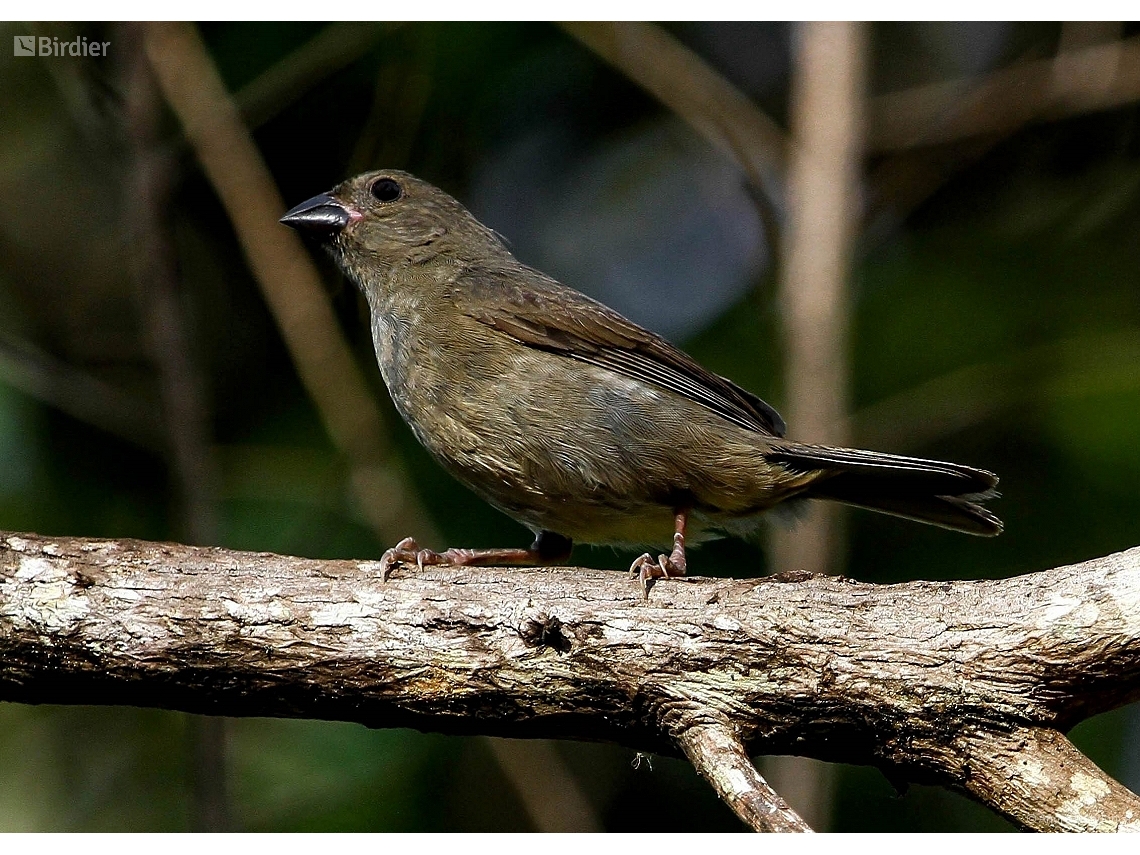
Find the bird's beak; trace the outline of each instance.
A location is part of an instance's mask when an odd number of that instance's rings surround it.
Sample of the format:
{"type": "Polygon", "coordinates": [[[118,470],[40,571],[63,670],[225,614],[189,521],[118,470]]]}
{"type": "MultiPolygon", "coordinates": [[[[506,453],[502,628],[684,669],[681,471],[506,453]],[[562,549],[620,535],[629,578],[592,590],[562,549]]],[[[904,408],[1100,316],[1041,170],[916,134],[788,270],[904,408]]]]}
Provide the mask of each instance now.
{"type": "Polygon", "coordinates": [[[320,194],[292,208],[280,219],[281,223],[301,231],[308,232],[316,236],[329,237],[340,231],[353,219],[352,214],[346,206],[328,194],[320,194]]]}

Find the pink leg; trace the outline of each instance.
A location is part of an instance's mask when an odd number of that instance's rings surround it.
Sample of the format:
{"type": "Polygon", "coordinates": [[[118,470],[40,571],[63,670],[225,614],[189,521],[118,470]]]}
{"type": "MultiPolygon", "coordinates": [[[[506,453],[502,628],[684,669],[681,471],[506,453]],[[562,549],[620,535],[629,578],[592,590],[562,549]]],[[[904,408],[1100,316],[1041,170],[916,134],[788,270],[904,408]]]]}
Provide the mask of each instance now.
{"type": "Polygon", "coordinates": [[[381,559],[381,581],[386,581],[396,563],[415,563],[421,573],[424,566],[449,564],[463,566],[486,566],[548,564],[560,563],[568,558],[572,548],[572,540],[543,530],[529,548],[490,548],[486,549],[450,548],[441,553],[421,548],[412,537],[405,538],[394,547],[386,550],[381,559]]]}
{"type": "Polygon", "coordinates": [[[682,510],[675,513],[675,529],[673,550],[669,555],[660,554],[655,561],[647,552],[634,561],[630,569],[631,575],[637,575],[647,596],[650,581],[654,579],[682,576],[686,575],[687,565],[685,550],[685,534],[689,510],[682,510]]]}

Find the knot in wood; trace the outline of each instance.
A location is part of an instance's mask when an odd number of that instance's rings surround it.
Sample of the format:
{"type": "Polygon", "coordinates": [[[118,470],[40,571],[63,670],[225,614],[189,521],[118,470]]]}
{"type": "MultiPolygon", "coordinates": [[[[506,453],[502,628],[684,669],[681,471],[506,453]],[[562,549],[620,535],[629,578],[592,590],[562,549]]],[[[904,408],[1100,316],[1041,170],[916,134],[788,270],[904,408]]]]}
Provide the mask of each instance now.
{"type": "Polygon", "coordinates": [[[561,653],[568,653],[572,646],[571,640],[564,634],[562,621],[556,616],[541,613],[526,620],[521,632],[522,640],[530,647],[550,647],[561,653]]]}

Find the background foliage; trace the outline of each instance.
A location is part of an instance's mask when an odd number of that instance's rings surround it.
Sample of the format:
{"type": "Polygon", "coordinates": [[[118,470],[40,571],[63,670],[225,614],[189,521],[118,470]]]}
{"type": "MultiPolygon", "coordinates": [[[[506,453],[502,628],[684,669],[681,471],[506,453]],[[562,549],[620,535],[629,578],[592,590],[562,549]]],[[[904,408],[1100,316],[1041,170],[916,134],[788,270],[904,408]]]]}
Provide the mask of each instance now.
{"type": "MultiPolygon", "coordinates": [[[[866,581],[999,577],[1074,562],[1140,543],[1140,109],[1129,103],[990,135],[978,153],[961,158],[962,142],[870,156],[866,194],[870,219],[853,266],[852,359],[855,436],[882,448],[978,465],[1001,474],[1004,536],[986,541],[861,512],[849,514],[846,574],[866,581]],[[885,162],[904,156],[952,165],[916,206],[894,207],[874,179],[885,162]]],[[[682,345],[701,361],[780,407],[783,399],[773,253],[739,171],[652,98],[554,25],[430,23],[334,29],[341,44],[360,41],[325,72],[288,88],[251,119],[257,143],[290,206],[368,167],[405,168],[447,189],[511,241],[518,257],[599,298],[682,345]]],[[[111,40],[109,59],[17,58],[0,52],[0,404],[0,531],[178,540],[190,537],[162,434],[155,354],[146,341],[130,233],[139,210],[123,113],[126,37],[120,26],[10,24],[3,36],[30,33],[111,40]]],[[[183,318],[207,394],[219,544],[318,557],[377,557],[384,548],[347,489],[347,471],[303,388],[217,198],[168,114],[160,129],[176,167],[169,217],[183,318]]],[[[531,819],[486,741],[324,722],[243,720],[229,723],[228,782],[231,823],[248,830],[499,830],[531,828],[531,819]]],[[[188,716],[128,708],[1,706],[0,714],[0,830],[178,830],[190,824],[188,716]]],[[[602,745],[561,744],[556,748],[603,827],[612,830],[736,830],[740,824],[684,763],[602,745]]],[[[1063,28],[1051,24],[889,25],[873,27],[872,92],[891,92],[1055,54],[1063,28]]],[[[394,414],[374,366],[364,303],[323,258],[318,258],[343,329],[382,403],[404,465],[446,546],[523,545],[529,534],[476,499],[437,468],[394,414]]],[[[841,767],[830,824],[834,830],[996,830],[1007,826],[982,808],[940,789],[913,787],[901,797],[874,769],[841,767]]],[[[779,122],[786,116],[793,27],[773,24],[688,24],[667,27],[779,122]]],[[[316,23],[207,24],[200,29],[230,91],[239,93],[328,29],[316,23]]],[[[1140,788],[1140,712],[1134,706],[1086,722],[1072,735],[1078,746],[1131,789],[1140,788]]],[[[690,561],[700,575],[731,559],[766,568],[761,548],[727,540],[704,547],[690,561]]],[[[622,569],[632,556],[579,548],[575,560],[622,569]]]]}

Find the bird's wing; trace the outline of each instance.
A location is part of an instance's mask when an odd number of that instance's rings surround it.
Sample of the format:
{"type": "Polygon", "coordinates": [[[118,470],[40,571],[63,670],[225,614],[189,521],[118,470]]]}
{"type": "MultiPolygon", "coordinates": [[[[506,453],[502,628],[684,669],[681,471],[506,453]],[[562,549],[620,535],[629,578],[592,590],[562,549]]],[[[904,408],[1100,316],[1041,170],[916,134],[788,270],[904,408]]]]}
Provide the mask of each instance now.
{"type": "Polygon", "coordinates": [[[786,429],[783,419],[769,404],[725,378],[708,371],[682,351],[600,303],[532,269],[521,265],[507,269],[469,269],[455,278],[450,296],[459,309],[470,317],[526,345],[567,356],[682,395],[743,428],[782,438],[786,429]]]}

